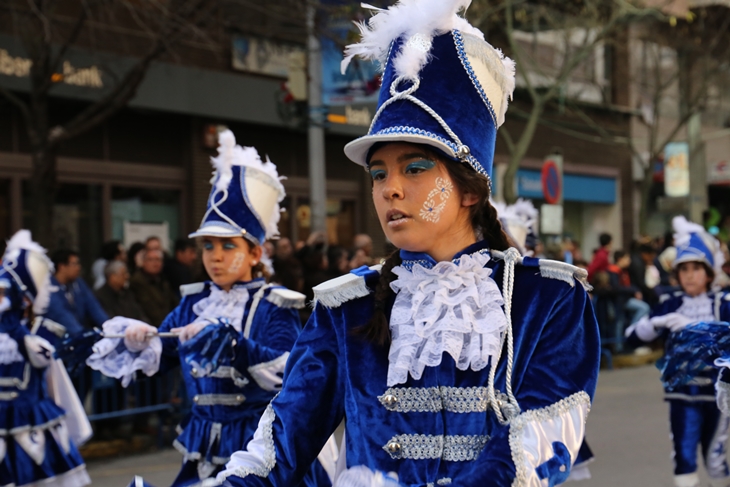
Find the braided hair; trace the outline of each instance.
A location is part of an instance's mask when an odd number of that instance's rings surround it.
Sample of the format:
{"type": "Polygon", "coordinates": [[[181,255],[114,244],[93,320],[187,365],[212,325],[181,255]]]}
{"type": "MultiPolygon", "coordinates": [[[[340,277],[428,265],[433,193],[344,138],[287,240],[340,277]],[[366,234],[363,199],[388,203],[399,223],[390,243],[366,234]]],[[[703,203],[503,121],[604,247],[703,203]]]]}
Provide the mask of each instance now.
{"type": "MultiPolygon", "coordinates": [[[[495,209],[490,202],[491,187],[488,179],[477,174],[470,166],[447,159],[441,153],[428,146],[420,145],[418,147],[444,163],[454,185],[461,194],[473,194],[478,196],[477,203],[469,207],[471,225],[476,234],[481,236],[488,241],[491,249],[500,250],[505,250],[514,245],[503,230],[495,209]]],[[[391,338],[388,320],[386,314],[387,306],[393,301],[395,294],[389,285],[398,277],[391,270],[402,263],[399,250],[397,250],[388,257],[383,264],[379,281],[374,291],[374,310],[371,320],[363,326],[355,329],[355,333],[368,341],[381,346],[389,345],[391,338]]]]}

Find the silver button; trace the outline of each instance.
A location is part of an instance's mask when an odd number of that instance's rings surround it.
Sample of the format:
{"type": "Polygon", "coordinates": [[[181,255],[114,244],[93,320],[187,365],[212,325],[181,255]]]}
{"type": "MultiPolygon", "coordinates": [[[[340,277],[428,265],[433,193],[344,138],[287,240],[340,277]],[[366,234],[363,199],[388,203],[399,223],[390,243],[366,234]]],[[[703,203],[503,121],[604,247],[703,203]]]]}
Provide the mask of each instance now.
{"type": "Polygon", "coordinates": [[[560,472],[564,472],[566,471],[566,467],[565,465],[561,465],[559,468],[560,472]]]}
{"type": "Polygon", "coordinates": [[[193,377],[197,377],[197,374],[198,372],[196,368],[192,368],[191,373],[193,377]]]}
{"type": "Polygon", "coordinates": [[[196,403],[198,403],[200,398],[198,397],[200,396],[196,395],[193,397],[193,401],[196,403]]]}
{"type": "Polygon", "coordinates": [[[240,395],[240,394],[236,396],[236,400],[243,403],[244,399],[243,395],[240,395]]]}
{"type": "Polygon", "coordinates": [[[393,441],[393,442],[388,443],[387,447],[390,454],[396,454],[400,453],[401,449],[401,445],[398,443],[393,441]]]}
{"type": "Polygon", "coordinates": [[[398,401],[397,397],[391,394],[388,394],[383,397],[383,401],[386,407],[391,408],[395,406],[395,405],[398,401]]]}

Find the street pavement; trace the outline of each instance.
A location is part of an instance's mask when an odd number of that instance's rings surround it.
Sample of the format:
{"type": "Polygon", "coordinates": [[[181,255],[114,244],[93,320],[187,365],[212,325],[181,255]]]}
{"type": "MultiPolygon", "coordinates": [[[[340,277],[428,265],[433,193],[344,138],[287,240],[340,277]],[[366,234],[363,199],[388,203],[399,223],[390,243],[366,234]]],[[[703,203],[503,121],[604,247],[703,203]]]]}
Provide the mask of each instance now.
{"type": "MultiPolygon", "coordinates": [[[[668,487],[673,486],[672,477],[671,447],[668,430],[668,409],[662,398],[662,390],[657,369],[653,365],[609,371],[602,371],[595,400],[589,418],[587,428],[587,439],[596,457],[591,466],[592,478],[574,485],[583,487],[613,487],[617,486],[668,487]]],[[[94,486],[115,487],[125,487],[136,473],[157,487],[168,487],[174,478],[180,465],[181,456],[177,451],[171,449],[150,454],[107,460],[90,462],[89,470],[94,486]]]]}

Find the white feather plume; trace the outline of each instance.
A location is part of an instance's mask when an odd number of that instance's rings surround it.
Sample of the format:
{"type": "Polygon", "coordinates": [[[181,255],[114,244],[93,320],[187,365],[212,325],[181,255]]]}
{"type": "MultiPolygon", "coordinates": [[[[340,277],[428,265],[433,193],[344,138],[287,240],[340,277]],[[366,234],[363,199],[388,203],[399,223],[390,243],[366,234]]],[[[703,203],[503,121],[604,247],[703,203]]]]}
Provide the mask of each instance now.
{"type": "Polygon", "coordinates": [[[39,244],[32,240],[32,236],[30,231],[25,229],[21,229],[14,234],[11,239],[7,241],[6,252],[9,252],[17,250],[27,250],[36,252],[42,255],[45,255],[47,251],[39,244]]]}
{"type": "Polygon", "coordinates": [[[358,44],[347,45],[341,67],[343,74],[353,58],[358,56],[364,59],[379,62],[381,66],[385,66],[391,43],[402,37],[410,39],[416,35],[420,36],[420,45],[406,42],[402,44],[393,61],[396,74],[400,76],[417,76],[422,68],[427,64],[430,54],[430,42],[434,37],[456,29],[483,39],[483,33],[457,14],[470,5],[471,0],[401,0],[387,9],[375,9],[370,5],[362,4],[363,7],[376,11],[375,15],[367,22],[356,23],[362,38],[358,44]]]}
{"type": "Polygon", "coordinates": [[[674,243],[675,247],[681,247],[686,245],[690,240],[692,234],[698,234],[702,235],[706,233],[705,229],[700,225],[689,221],[683,216],[677,216],[672,219],[672,224],[674,232],[674,243]]]}
{"type": "Polygon", "coordinates": [[[285,197],[285,190],[281,182],[285,177],[279,176],[276,166],[267,157],[265,163],[261,158],[257,150],[253,147],[244,147],[237,145],[233,131],[225,130],[219,134],[218,156],[210,158],[214,169],[213,177],[211,181],[217,191],[227,190],[232,180],[232,166],[244,166],[258,170],[269,176],[272,184],[277,190],[279,194],[277,202],[270,218],[266,225],[266,239],[279,236],[278,227],[281,212],[279,204],[285,197]]]}
{"type": "Polygon", "coordinates": [[[54,288],[51,282],[51,272],[48,272],[43,282],[37,290],[36,296],[33,302],[33,312],[37,315],[43,315],[47,310],[50,303],[52,292],[53,294],[54,288]]]}

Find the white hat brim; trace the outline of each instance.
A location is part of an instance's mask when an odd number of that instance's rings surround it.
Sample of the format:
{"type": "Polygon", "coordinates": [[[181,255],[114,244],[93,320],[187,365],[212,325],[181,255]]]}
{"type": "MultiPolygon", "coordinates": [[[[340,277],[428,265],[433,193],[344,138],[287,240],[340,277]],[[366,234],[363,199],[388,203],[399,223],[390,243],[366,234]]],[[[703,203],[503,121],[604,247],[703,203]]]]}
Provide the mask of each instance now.
{"type": "Polygon", "coordinates": [[[453,149],[447,144],[431,137],[423,135],[402,133],[391,133],[389,134],[367,135],[354,140],[350,142],[345,146],[344,151],[345,155],[352,161],[361,166],[367,167],[367,160],[368,152],[373,145],[377,143],[390,142],[400,142],[429,145],[441,151],[450,157],[456,157],[453,149]]]}

